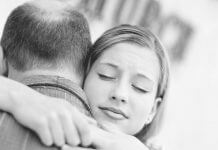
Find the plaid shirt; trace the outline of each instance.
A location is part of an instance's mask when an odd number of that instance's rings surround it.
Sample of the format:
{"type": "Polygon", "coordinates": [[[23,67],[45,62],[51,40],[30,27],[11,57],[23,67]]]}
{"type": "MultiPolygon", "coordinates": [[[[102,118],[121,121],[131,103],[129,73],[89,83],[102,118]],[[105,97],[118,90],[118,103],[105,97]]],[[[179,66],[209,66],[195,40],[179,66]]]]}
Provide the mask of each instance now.
{"type": "MultiPolygon", "coordinates": [[[[91,113],[89,106],[87,104],[87,99],[84,92],[83,91],[80,87],[71,81],[57,76],[50,76],[36,75],[38,76],[33,76],[29,77],[21,82],[40,92],[41,93],[49,96],[61,98],[66,100],[78,108],[81,112],[86,114],[90,117],[91,113]]],[[[48,147],[42,144],[40,140],[36,134],[32,131],[26,128],[21,125],[9,114],[5,112],[1,111],[0,112],[0,150],[58,150],[59,148],[52,146],[54,147],[48,147]]]]}

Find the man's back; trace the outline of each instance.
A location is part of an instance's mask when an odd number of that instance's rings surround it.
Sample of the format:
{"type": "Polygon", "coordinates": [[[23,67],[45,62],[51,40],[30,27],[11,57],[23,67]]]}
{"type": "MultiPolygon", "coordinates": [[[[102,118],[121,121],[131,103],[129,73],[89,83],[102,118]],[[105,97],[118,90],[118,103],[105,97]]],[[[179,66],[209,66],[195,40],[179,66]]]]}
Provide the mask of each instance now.
{"type": "MultiPolygon", "coordinates": [[[[81,100],[85,97],[81,89],[78,87],[82,82],[84,76],[83,59],[86,55],[91,45],[91,39],[87,20],[82,14],[76,11],[64,1],[54,0],[36,0],[25,3],[19,6],[12,11],[7,20],[4,28],[1,40],[2,52],[7,63],[8,69],[8,77],[14,80],[22,82],[29,85],[33,88],[44,94],[65,99],[71,102],[75,99],[74,105],[81,110],[86,112],[88,108],[81,100]],[[72,80],[70,81],[57,77],[45,76],[32,77],[27,79],[26,76],[31,76],[34,75],[47,75],[60,76],[72,80]],[[73,85],[72,81],[79,85],[73,85]]],[[[32,150],[37,149],[41,150],[48,149],[53,149],[42,145],[37,136],[30,131],[18,124],[13,117],[1,111],[0,116],[0,149],[9,150],[32,150]]]]}
{"type": "MultiPolygon", "coordinates": [[[[44,76],[40,75],[42,76],[32,76],[24,79],[22,82],[27,85],[43,94],[50,96],[61,98],[65,99],[73,105],[83,113],[90,116],[90,110],[87,104],[86,103],[86,98],[84,93],[80,87],[79,87],[71,81],[60,77],[54,76],[44,76]]],[[[59,148],[55,147],[48,147],[42,144],[37,135],[30,130],[26,128],[21,125],[9,114],[1,111],[0,114],[0,148],[6,150],[55,150],[59,148]]]]}

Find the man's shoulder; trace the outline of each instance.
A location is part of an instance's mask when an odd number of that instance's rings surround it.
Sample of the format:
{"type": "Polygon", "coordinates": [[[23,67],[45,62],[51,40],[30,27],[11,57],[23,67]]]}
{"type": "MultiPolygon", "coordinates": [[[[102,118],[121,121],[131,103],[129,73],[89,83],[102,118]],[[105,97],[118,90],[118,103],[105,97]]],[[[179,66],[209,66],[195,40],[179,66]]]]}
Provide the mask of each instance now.
{"type": "Polygon", "coordinates": [[[80,86],[74,82],[70,80],[63,77],[58,76],[46,75],[32,75],[34,76],[30,76],[23,78],[23,80],[21,82],[26,85],[34,89],[40,88],[41,87],[44,89],[48,89],[48,88],[52,90],[56,90],[62,92],[66,92],[70,94],[77,95],[83,99],[86,99],[85,93],[84,92],[80,86]]]}
{"type": "Polygon", "coordinates": [[[35,76],[30,76],[23,79],[21,82],[39,92],[45,95],[59,98],[67,100],[70,103],[78,108],[79,110],[88,115],[90,115],[91,111],[88,104],[87,98],[84,91],[82,89],[79,85],[74,82],[70,80],[59,76],[41,75],[33,75],[35,76]]]}

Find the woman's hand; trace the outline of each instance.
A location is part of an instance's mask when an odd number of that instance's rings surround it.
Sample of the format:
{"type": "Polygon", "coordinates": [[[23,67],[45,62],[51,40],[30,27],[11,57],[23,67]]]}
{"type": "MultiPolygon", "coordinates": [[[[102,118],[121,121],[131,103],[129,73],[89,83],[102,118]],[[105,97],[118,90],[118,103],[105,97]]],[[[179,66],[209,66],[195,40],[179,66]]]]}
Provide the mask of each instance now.
{"type": "Polygon", "coordinates": [[[81,147],[77,147],[79,146],[74,147],[67,145],[63,145],[61,149],[62,150],[98,150],[94,148],[81,147]]]}
{"type": "Polygon", "coordinates": [[[55,98],[50,97],[43,95],[24,85],[15,81],[2,77],[0,77],[1,84],[0,89],[0,109],[1,109],[12,114],[19,123],[26,127],[31,129],[37,133],[43,143],[47,145],[50,145],[54,144],[61,147],[65,143],[74,146],[81,144],[82,145],[89,145],[90,143],[89,139],[86,138],[90,131],[89,124],[97,124],[96,121],[88,117],[81,113],[74,107],[66,101],[55,98]]]}
{"type": "MultiPolygon", "coordinates": [[[[116,133],[114,132],[106,131],[97,127],[93,126],[91,129],[91,134],[89,134],[91,141],[91,146],[95,147],[94,148],[94,149],[101,150],[135,150],[133,149],[142,150],[149,150],[148,147],[147,147],[136,138],[133,136],[132,136],[117,132],[116,133]]],[[[66,145],[62,147],[62,150],[93,150],[93,148],[89,148],[73,147],[66,145]]]]}
{"type": "Polygon", "coordinates": [[[86,116],[80,112],[76,108],[66,101],[55,98],[48,97],[37,93],[32,94],[28,94],[24,92],[25,93],[14,93],[13,97],[22,101],[17,101],[16,107],[12,113],[15,118],[22,124],[26,126],[36,132],[40,138],[43,143],[49,146],[49,145],[54,144],[58,146],[62,146],[63,144],[68,143],[69,145],[76,146],[80,144],[86,145],[90,143],[86,139],[86,135],[89,134],[90,129],[89,128],[89,124],[96,124],[95,120],[86,116]]]}

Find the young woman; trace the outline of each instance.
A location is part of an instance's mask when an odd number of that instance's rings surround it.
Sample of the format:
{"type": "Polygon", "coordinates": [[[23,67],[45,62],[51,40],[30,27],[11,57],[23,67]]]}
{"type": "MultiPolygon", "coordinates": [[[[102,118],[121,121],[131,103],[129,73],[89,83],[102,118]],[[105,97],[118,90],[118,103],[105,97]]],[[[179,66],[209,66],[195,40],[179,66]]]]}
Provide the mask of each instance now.
{"type": "MultiPolygon", "coordinates": [[[[127,25],[121,25],[105,32],[94,44],[86,58],[86,70],[87,74],[84,80],[84,90],[88,98],[88,101],[94,118],[101,128],[91,124],[87,125],[81,123],[80,117],[76,117],[72,118],[75,124],[79,124],[85,128],[89,128],[85,132],[77,128],[76,128],[81,141],[79,144],[86,146],[92,145],[96,149],[149,149],[144,144],[154,133],[161,118],[162,111],[165,101],[165,97],[168,84],[169,68],[166,54],[159,40],[150,31],[135,26],[127,25]]],[[[30,113],[20,113],[29,109],[38,111],[37,110],[35,105],[28,106],[29,102],[25,106],[25,101],[32,101],[27,98],[37,92],[30,91],[26,93],[19,96],[11,96],[10,99],[19,99],[23,102],[22,109],[11,109],[12,104],[5,104],[4,108],[15,116],[20,123],[28,127],[29,127],[42,137],[43,133],[35,129],[33,124],[36,123],[39,118],[30,118],[35,121],[26,121],[32,112],[30,113]]],[[[39,99],[43,99],[46,97],[47,100],[41,101],[33,101],[42,107],[46,107],[45,103],[52,105],[58,101],[48,101],[48,99],[52,99],[37,93],[39,99]]],[[[60,113],[60,109],[54,109],[50,106],[47,112],[60,113]]],[[[80,116],[79,112],[73,112],[75,116],[80,116]]],[[[62,122],[62,127],[65,128],[69,127],[62,122]]],[[[78,149],[92,149],[90,148],[77,148],[78,149]]],[[[48,127],[53,125],[44,125],[48,127]]],[[[50,124],[48,120],[46,124],[50,124]]],[[[68,131],[67,129],[63,129],[64,131],[68,131]]],[[[70,149],[76,149],[75,147],[70,149]]]]}

